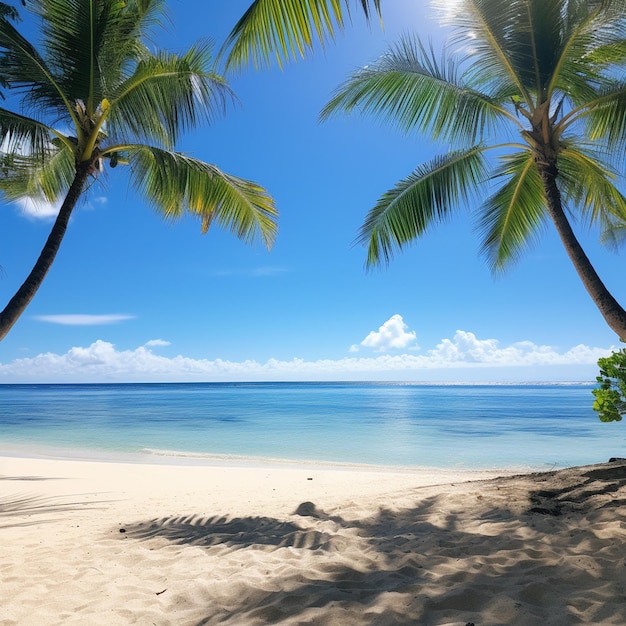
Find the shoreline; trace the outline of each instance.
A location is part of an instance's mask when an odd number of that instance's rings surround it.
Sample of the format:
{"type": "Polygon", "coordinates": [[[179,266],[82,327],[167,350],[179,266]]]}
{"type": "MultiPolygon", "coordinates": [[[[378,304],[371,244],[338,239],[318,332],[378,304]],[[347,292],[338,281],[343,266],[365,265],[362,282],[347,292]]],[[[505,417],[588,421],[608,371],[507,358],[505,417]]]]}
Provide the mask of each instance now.
{"type": "Polygon", "coordinates": [[[155,450],[149,448],[136,452],[63,447],[54,445],[2,443],[0,447],[0,458],[29,458],[35,460],[49,460],[128,464],[203,467],[201,466],[218,467],[272,468],[298,469],[315,468],[333,470],[396,473],[451,472],[466,472],[470,474],[484,472],[492,476],[547,471],[566,468],[553,463],[544,463],[540,465],[513,464],[502,466],[469,467],[461,464],[444,466],[422,465],[394,465],[345,461],[306,459],[300,459],[182,451],[174,450],[155,450]]]}
{"type": "MultiPolygon", "coordinates": [[[[0,480],[20,480],[26,475],[31,482],[64,480],[85,481],[96,481],[98,487],[104,487],[109,492],[128,490],[130,485],[135,484],[143,492],[150,490],[150,483],[157,477],[176,477],[176,481],[188,476],[192,486],[199,487],[202,479],[216,484],[217,480],[230,479],[254,481],[255,477],[262,475],[286,484],[291,484],[305,476],[310,483],[317,476],[344,486],[347,481],[364,486],[367,493],[379,481],[384,490],[399,489],[406,487],[423,487],[444,484],[478,481],[529,473],[515,469],[501,469],[495,470],[422,467],[402,467],[295,461],[241,457],[235,458],[216,457],[196,463],[178,463],[178,457],[169,457],[170,462],[132,461],[111,458],[51,457],[23,454],[6,454],[0,450],[0,480]]],[[[39,487],[48,495],[57,496],[55,484],[51,489],[39,487]]],[[[163,483],[158,483],[155,486],[165,498],[163,483]]],[[[342,488],[334,489],[343,497],[342,488]]]]}
{"type": "Polygon", "coordinates": [[[626,461],[535,473],[441,470],[385,471],[321,467],[148,464],[0,456],[0,539],[4,548],[0,566],[0,623],[7,626],[143,624],[231,626],[296,625],[388,626],[400,624],[519,626],[544,622],[547,626],[626,623],[626,560],[622,551],[626,536],[626,461]]]}

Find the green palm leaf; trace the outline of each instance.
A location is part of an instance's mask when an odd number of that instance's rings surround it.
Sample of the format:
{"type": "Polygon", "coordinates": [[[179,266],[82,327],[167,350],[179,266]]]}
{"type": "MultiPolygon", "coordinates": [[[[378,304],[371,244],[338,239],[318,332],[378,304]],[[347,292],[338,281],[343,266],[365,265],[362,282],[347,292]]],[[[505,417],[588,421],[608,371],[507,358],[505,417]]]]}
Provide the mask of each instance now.
{"type": "Polygon", "coordinates": [[[587,133],[592,140],[605,142],[610,150],[618,150],[623,147],[626,136],[626,81],[621,80],[605,86],[597,93],[595,98],[586,103],[579,116],[584,118],[587,128],[587,133]]]}
{"type": "MultiPolygon", "coordinates": [[[[452,41],[462,51],[471,53],[471,65],[467,76],[483,91],[487,85],[492,93],[501,92],[504,86],[514,87],[516,94],[526,102],[530,99],[522,76],[519,75],[520,65],[519,58],[520,52],[510,48],[509,38],[513,25],[520,23],[523,30],[528,28],[521,0],[462,0],[451,7],[445,0],[435,0],[435,4],[455,27],[452,41]]],[[[524,67],[528,66],[533,57],[527,53],[524,67]]]]}
{"type": "Polygon", "coordinates": [[[616,222],[623,222],[626,226],[626,199],[617,187],[618,173],[612,170],[604,161],[598,151],[572,143],[564,148],[559,155],[559,185],[565,197],[571,200],[580,210],[582,216],[591,225],[597,224],[604,230],[611,230],[616,222]]]}
{"type": "MultiPolygon", "coordinates": [[[[554,38],[558,38],[559,46],[553,53],[554,61],[541,83],[550,95],[554,91],[566,95],[576,107],[595,97],[597,88],[603,77],[598,71],[602,64],[614,64],[609,57],[617,57],[617,52],[613,47],[621,41],[615,38],[614,30],[603,28],[605,16],[593,3],[572,3],[568,5],[569,11],[562,20],[559,32],[555,33],[554,38]],[[605,49],[603,54],[597,53],[601,49],[605,49]]],[[[548,47],[549,38],[544,38],[544,47],[548,47]]]]}
{"type": "MultiPolygon", "coordinates": [[[[313,0],[306,2],[299,0],[255,0],[237,23],[226,40],[222,52],[227,54],[226,67],[239,68],[252,63],[255,68],[268,65],[271,59],[275,57],[281,66],[291,58],[303,57],[316,40],[324,44],[325,40],[334,38],[338,29],[342,29],[349,12],[350,0],[313,0]]],[[[359,0],[367,19],[374,10],[380,14],[380,0],[359,0]]]]}
{"type": "Polygon", "coordinates": [[[13,90],[14,93],[22,95],[27,105],[35,105],[41,110],[50,109],[58,114],[67,113],[69,104],[53,72],[46,61],[32,45],[19,33],[13,25],[6,20],[0,20],[0,73],[3,85],[13,90]]]}
{"type": "MultiPolygon", "coordinates": [[[[597,78],[599,55],[591,56],[593,52],[604,48],[603,64],[611,55],[615,58],[622,39],[614,25],[625,19],[616,12],[617,3],[603,0],[548,0],[540,2],[535,0],[464,0],[457,4],[452,20],[457,29],[454,41],[463,49],[472,51],[468,78],[476,88],[487,93],[500,92],[503,88],[516,86],[517,93],[532,109],[555,90],[580,100],[588,96],[591,82],[597,78]],[[468,33],[473,33],[469,42],[468,33]]],[[[435,4],[446,7],[445,0],[440,0],[435,4]]]]}
{"type": "Polygon", "coordinates": [[[211,47],[207,42],[191,47],[183,56],[164,52],[144,57],[137,66],[133,74],[118,86],[116,90],[107,95],[111,108],[107,121],[107,132],[122,143],[137,141],[158,141],[166,147],[172,147],[181,131],[194,127],[201,121],[210,121],[225,110],[227,101],[234,97],[225,80],[212,71],[211,47]]]}
{"type": "Polygon", "coordinates": [[[7,153],[16,153],[24,155],[32,155],[34,159],[40,154],[44,154],[48,149],[52,133],[50,128],[45,124],[0,107],[0,151],[7,153]]]}
{"type": "Polygon", "coordinates": [[[54,203],[60,200],[67,191],[75,175],[75,164],[74,153],[63,144],[55,141],[61,147],[58,149],[52,143],[45,152],[31,156],[16,154],[11,155],[10,167],[6,177],[0,184],[0,188],[7,199],[15,201],[19,199],[30,198],[36,202],[49,203],[54,203]]]}
{"type": "Polygon", "coordinates": [[[397,183],[395,187],[384,194],[369,212],[357,238],[357,242],[368,245],[367,266],[373,266],[383,261],[388,263],[394,252],[402,249],[405,244],[422,235],[432,223],[444,221],[458,205],[468,201],[470,196],[484,180],[486,170],[482,146],[475,146],[467,150],[453,152],[442,157],[438,157],[416,169],[409,177],[397,183]]]}
{"type": "Polygon", "coordinates": [[[601,243],[608,247],[617,251],[622,246],[626,240],[626,223],[619,221],[608,224],[602,234],[601,239],[601,243]]]}
{"type": "Polygon", "coordinates": [[[529,149],[500,157],[501,165],[492,175],[493,179],[505,178],[505,181],[480,209],[479,229],[482,234],[482,249],[492,270],[496,271],[504,269],[508,263],[517,259],[537,235],[540,228],[545,223],[546,213],[546,200],[542,181],[536,168],[533,153],[529,149]]]}
{"type": "Polygon", "coordinates": [[[133,146],[128,148],[133,181],[159,211],[172,220],[187,213],[200,217],[204,233],[213,221],[234,234],[248,244],[259,236],[270,249],[277,234],[277,213],[273,201],[264,189],[255,183],[222,172],[216,167],[182,154],[145,146],[133,146]]]}
{"type": "Polygon", "coordinates": [[[0,2],[0,19],[4,19],[17,20],[19,19],[19,14],[16,8],[6,4],[4,2],[0,2]]]}
{"type": "Polygon", "coordinates": [[[105,91],[121,81],[127,63],[141,56],[145,50],[142,40],[147,34],[151,26],[159,23],[164,4],[163,0],[134,0],[130,2],[119,2],[108,0],[48,0],[44,2],[29,0],[28,6],[41,17],[44,25],[43,39],[48,61],[56,75],[63,91],[73,99],[83,98],[89,112],[94,111],[98,104],[106,95],[105,91]]]}
{"type": "Polygon", "coordinates": [[[468,87],[459,76],[457,64],[443,55],[441,60],[437,60],[432,51],[427,50],[418,38],[404,37],[399,44],[374,63],[359,70],[342,85],[321,112],[321,119],[325,120],[340,111],[351,112],[356,110],[390,120],[405,132],[415,129],[426,130],[435,138],[447,139],[457,143],[472,144],[479,140],[486,129],[491,129],[495,120],[504,117],[515,119],[497,102],[487,96],[468,87]]]}

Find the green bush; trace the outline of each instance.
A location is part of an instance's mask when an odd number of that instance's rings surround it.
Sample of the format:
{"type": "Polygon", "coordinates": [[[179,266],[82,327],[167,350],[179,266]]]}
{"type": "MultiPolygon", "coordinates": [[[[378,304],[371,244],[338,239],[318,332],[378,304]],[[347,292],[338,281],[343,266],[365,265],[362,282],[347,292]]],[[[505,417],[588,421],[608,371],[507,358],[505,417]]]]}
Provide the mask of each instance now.
{"type": "Polygon", "coordinates": [[[601,374],[595,378],[600,386],[592,391],[595,398],[593,408],[599,415],[601,421],[606,422],[621,421],[623,416],[626,412],[626,349],[621,349],[607,357],[598,359],[601,374]]]}

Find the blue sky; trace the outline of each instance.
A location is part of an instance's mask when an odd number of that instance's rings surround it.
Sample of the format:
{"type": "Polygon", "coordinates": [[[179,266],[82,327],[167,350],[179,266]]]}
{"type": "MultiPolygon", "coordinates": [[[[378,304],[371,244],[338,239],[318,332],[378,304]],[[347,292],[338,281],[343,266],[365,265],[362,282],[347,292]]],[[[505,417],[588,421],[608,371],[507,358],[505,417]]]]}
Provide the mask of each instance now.
{"type": "MultiPolygon", "coordinates": [[[[273,194],[281,214],[279,237],[271,253],[260,245],[249,247],[216,228],[203,237],[198,221],[165,222],[129,188],[120,167],[92,186],[85,202],[76,210],[57,260],[33,302],[0,346],[0,382],[299,380],[539,381],[594,380],[597,360],[618,343],[584,290],[551,227],[508,273],[494,278],[481,258],[469,207],[395,258],[387,269],[364,271],[365,249],[352,244],[362,220],[381,193],[447,146],[434,146],[418,135],[404,135],[372,118],[346,115],[321,124],[317,115],[337,85],[353,70],[375,59],[406,30],[415,31],[441,45],[446,35],[425,0],[389,0],[383,3],[385,30],[366,24],[359,12],[337,41],[297,64],[256,72],[251,69],[227,78],[241,102],[229,108],[226,116],[184,138],[179,148],[228,172],[257,181],[273,194]]],[[[4,305],[29,272],[51,227],[51,215],[5,204],[0,226],[0,304],[4,305]]],[[[158,46],[179,50],[206,36],[219,45],[249,4],[244,0],[216,2],[169,0],[171,24],[157,39],[158,46]]],[[[625,301],[624,257],[597,245],[597,234],[577,226],[577,233],[603,279],[621,303],[625,301]]]]}

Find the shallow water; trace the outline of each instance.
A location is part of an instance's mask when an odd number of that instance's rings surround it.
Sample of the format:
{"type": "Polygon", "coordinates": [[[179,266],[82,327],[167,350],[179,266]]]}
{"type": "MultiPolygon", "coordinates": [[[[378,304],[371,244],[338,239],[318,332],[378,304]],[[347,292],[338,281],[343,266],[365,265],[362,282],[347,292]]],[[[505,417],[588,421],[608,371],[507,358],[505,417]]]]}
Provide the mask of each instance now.
{"type": "Polygon", "coordinates": [[[563,467],[605,461],[612,456],[625,456],[626,431],[623,424],[601,424],[591,407],[593,385],[431,385],[396,383],[196,383],[186,384],[14,385],[0,385],[0,453],[36,452],[50,456],[75,456],[117,459],[126,455],[152,462],[173,456],[182,461],[236,457],[373,465],[478,469],[563,467]]]}

